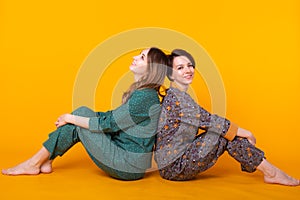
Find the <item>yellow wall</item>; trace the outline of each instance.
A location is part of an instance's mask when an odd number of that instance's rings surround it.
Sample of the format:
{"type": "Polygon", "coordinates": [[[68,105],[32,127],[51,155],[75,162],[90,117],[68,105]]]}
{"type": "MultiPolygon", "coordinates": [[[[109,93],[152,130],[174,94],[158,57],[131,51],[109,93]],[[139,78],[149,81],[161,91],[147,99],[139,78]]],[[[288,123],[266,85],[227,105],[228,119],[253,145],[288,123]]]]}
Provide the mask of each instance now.
{"type": "MultiPolygon", "coordinates": [[[[186,35],[199,43],[208,53],[215,63],[222,77],[227,97],[227,117],[241,126],[252,131],[256,136],[258,141],[257,145],[267,152],[267,157],[281,161],[297,156],[300,134],[299,128],[300,98],[300,61],[299,57],[300,47],[300,2],[296,0],[276,1],[207,1],[191,0],[174,2],[157,0],[147,1],[59,1],[55,0],[47,2],[30,0],[17,2],[0,0],[0,65],[1,69],[0,88],[2,94],[0,99],[1,123],[1,149],[8,152],[29,151],[39,148],[41,143],[46,139],[47,133],[54,129],[54,122],[59,115],[72,110],[72,92],[77,73],[83,61],[96,46],[111,36],[127,30],[146,27],[159,27],[173,30],[186,35]]],[[[106,110],[112,108],[116,100],[111,98],[112,83],[127,71],[132,57],[137,50],[124,55],[111,64],[121,71],[108,71],[111,82],[101,83],[95,96],[97,110],[106,110]]],[[[200,102],[209,110],[211,106],[209,94],[199,75],[193,85],[200,102]]]]}

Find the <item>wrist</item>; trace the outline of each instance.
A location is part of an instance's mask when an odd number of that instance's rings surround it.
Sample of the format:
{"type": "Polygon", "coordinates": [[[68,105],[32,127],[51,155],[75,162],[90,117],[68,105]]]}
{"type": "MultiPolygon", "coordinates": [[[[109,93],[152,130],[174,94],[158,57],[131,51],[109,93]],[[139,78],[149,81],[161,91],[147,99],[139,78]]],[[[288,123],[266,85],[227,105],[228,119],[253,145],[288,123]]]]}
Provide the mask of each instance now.
{"type": "Polygon", "coordinates": [[[241,130],[240,126],[237,131],[237,136],[241,137],[242,128],[241,130]]]}
{"type": "Polygon", "coordinates": [[[75,116],[71,114],[67,114],[66,117],[66,122],[69,123],[74,124],[75,119],[74,118],[75,116]]]}
{"type": "Polygon", "coordinates": [[[249,137],[249,132],[244,129],[239,127],[237,132],[237,136],[246,138],[249,137]]]}

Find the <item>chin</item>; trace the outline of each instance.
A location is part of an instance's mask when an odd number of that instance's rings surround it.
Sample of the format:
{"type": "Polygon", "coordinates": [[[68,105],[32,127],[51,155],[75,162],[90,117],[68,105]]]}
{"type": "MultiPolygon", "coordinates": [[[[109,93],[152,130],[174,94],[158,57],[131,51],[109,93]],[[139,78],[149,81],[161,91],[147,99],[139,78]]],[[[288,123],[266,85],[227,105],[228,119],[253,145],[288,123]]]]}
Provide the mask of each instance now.
{"type": "Polygon", "coordinates": [[[194,81],[191,80],[189,80],[185,82],[187,83],[185,84],[190,84],[194,81]]]}
{"type": "Polygon", "coordinates": [[[131,72],[132,71],[133,73],[135,66],[131,65],[129,68],[131,72]]]}

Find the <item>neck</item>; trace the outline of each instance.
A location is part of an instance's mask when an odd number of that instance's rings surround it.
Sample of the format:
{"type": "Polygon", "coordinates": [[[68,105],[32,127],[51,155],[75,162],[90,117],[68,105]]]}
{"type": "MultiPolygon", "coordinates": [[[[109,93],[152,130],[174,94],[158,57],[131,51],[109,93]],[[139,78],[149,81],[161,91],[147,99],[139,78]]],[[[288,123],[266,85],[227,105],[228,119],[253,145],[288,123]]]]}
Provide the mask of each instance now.
{"type": "Polygon", "coordinates": [[[171,87],[179,89],[181,91],[187,92],[185,91],[187,91],[189,86],[188,85],[184,85],[178,84],[175,82],[171,82],[170,85],[171,87]]]}
{"type": "Polygon", "coordinates": [[[135,82],[136,82],[140,80],[142,76],[137,74],[135,74],[134,77],[135,82]]]}

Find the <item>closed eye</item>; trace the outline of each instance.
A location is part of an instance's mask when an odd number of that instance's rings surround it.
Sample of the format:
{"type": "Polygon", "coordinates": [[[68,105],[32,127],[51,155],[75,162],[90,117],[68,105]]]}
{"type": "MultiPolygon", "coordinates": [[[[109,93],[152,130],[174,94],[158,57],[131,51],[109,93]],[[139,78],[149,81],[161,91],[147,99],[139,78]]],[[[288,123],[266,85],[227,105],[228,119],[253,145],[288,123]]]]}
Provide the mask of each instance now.
{"type": "Polygon", "coordinates": [[[183,69],[183,65],[178,65],[177,68],[177,70],[179,70],[183,69]]]}

